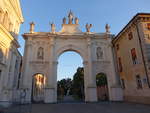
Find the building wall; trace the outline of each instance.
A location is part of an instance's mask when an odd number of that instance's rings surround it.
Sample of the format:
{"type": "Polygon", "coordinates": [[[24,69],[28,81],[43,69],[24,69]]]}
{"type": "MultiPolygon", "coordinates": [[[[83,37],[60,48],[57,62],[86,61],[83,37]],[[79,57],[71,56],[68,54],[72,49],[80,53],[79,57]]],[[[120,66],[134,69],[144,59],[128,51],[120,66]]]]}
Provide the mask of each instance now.
{"type": "Polygon", "coordinates": [[[148,75],[148,79],[150,80],[150,28],[148,28],[150,25],[150,15],[148,16],[149,18],[149,20],[145,20],[140,23],[139,24],[139,25],[141,29],[141,31],[144,31],[140,33],[140,36],[142,40],[141,39],[143,50],[145,61],[147,71],[148,75]]]}
{"type": "MultiPolygon", "coordinates": [[[[148,65],[147,60],[145,48],[145,44],[144,42],[145,38],[144,35],[142,35],[144,32],[142,27],[144,23],[140,21],[135,21],[133,24],[132,22],[126,26],[124,30],[120,33],[113,42],[115,50],[118,67],[118,70],[120,77],[121,82],[124,88],[122,79],[124,80],[124,83],[125,87],[123,91],[124,91],[124,99],[127,101],[132,101],[142,103],[150,103],[150,91],[147,78],[148,75],[147,74],[144,62],[145,61],[146,61],[146,65],[148,65]],[[135,48],[136,56],[137,57],[136,64],[133,63],[131,51],[134,47],[135,48]],[[142,86],[142,88],[139,88],[137,85],[137,75],[139,75],[140,76],[139,81],[141,82],[142,86]],[[121,59],[122,69],[122,71],[120,71],[119,59],[121,59]],[[132,39],[129,39],[130,36],[129,35],[130,32],[132,32],[132,39]],[[144,57],[144,60],[143,59],[144,57]]],[[[133,19],[132,21],[134,21],[133,19]]]]}
{"type": "Polygon", "coordinates": [[[13,91],[15,87],[14,86],[16,85],[14,85],[17,79],[19,66],[21,61],[21,56],[19,52],[18,51],[19,46],[20,48],[17,37],[19,32],[20,26],[20,25],[23,21],[22,13],[20,7],[19,0],[1,0],[0,3],[0,72],[1,70],[0,77],[0,103],[7,103],[8,101],[12,102],[13,98],[13,91]]]}

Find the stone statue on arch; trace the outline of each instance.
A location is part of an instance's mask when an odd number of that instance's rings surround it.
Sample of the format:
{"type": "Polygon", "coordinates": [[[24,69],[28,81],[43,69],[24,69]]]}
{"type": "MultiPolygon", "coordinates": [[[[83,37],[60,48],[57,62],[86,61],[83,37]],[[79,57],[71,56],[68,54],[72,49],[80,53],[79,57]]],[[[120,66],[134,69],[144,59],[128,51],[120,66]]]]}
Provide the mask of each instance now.
{"type": "Polygon", "coordinates": [[[103,59],[103,51],[101,47],[97,47],[96,51],[96,55],[98,60],[101,59],[103,59]]]}
{"type": "Polygon", "coordinates": [[[39,59],[44,59],[44,49],[41,47],[38,48],[37,57],[39,59]]]}

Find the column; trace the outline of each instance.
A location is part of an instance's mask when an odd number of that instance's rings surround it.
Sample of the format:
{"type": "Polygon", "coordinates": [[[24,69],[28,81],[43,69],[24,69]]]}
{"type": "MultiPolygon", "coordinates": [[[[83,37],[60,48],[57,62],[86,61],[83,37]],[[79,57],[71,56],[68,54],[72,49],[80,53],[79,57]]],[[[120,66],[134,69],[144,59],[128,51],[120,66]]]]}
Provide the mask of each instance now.
{"type": "Polygon", "coordinates": [[[4,71],[5,74],[3,74],[1,82],[2,80],[3,84],[2,89],[1,95],[2,93],[1,97],[1,101],[6,102],[4,104],[8,103],[7,104],[10,102],[9,99],[9,89],[8,91],[9,87],[8,83],[9,85],[9,82],[10,70],[9,72],[11,63],[12,55],[12,50],[13,49],[9,48],[7,50],[8,54],[7,52],[7,65],[6,63],[7,66],[4,71]]]}
{"type": "Polygon", "coordinates": [[[13,51],[11,59],[11,62],[10,67],[11,65],[10,73],[10,77],[8,81],[7,86],[9,86],[10,89],[14,88],[13,87],[13,82],[15,78],[14,77],[15,68],[16,60],[16,56],[14,52],[16,51],[13,51]]]}
{"type": "Polygon", "coordinates": [[[25,103],[30,103],[31,101],[32,86],[32,76],[34,76],[30,74],[32,74],[32,71],[30,65],[29,65],[32,58],[32,52],[33,48],[32,47],[32,43],[29,38],[27,40],[26,38],[25,47],[23,61],[23,70],[22,74],[21,78],[22,76],[21,81],[22,81],[21,86],[22,90],[24,89],[26,92],[25,103]]]}
{"type": "Polygon", "coordinates": [[[8,54],[7,52],[7,61],[6,59],[7,63],[6,66],[7,64],[7,68],[5,68],[5,77],[4,75],[2,80],[3,82],[3,87],[7,88],[8,87],[7,82],[8,84],[9,71],[9,70],[11,63],[12,54],[12,50],[13,49],[9,48],[7,50],[8,54]]]}
{"type": "Polygon", "coordinates": [[[47,84],[45,90],[45,98],[44,102],[47,103],[53,103],[57,102],[57,61],[55,61],[55,44],[54,44],[55,42],[54,37],[51,37],[51,41],[50,44],[51,42],[50,49],[50,55],[49,62],[50,60],[49,67],[49,71],[47,77],[47,84]]]}
{"type": "Polygon", "coordinates": [[[9,73],[8,77],[9,75],[7,85],[9,89],[8,93],[9,91],[9,100],[12,101],[13,101],[13,89],[14,91],[13,87],[13,83],[14,79],[17,79],[13,77],[15,77],[14,74],[15,69],[16,59],[15,51],[13,49],[12,53],[11,62],[10,67],[11,67],[9,71],[9,73]]]}
{"type": "Polygon", "coordinates": [[[95,82],[96,78],[94,78],[95,76],[93,74],[92,60],[91,51],[92,45],[91,44],[91,40],[89,37],[87,40],[88,45],[87,46],[88,57],[87,61],[84,66],[85,66],[85,77],[89,78],[85,80],[87,80],[85,86],[86,84],[85,89],[86,87],[85,92],[86,90],[85,95],[85,101],[90,102],[96,102],[97,100],[97,95],[96,80],[95,82]]]}

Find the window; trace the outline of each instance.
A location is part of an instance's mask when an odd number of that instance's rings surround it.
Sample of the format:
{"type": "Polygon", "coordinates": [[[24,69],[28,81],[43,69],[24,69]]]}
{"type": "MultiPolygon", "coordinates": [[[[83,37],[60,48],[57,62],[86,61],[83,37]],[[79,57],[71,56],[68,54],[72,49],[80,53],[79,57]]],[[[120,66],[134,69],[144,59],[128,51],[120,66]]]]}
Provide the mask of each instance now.
{"type": "Polygon", "coordinates": [[[131,31],[129,34],[128,32],[128,38],[130,41],[133,37],[133,35],[131,31]]]}
{"type": "Polygon", "coordinates": [[[137,75],[136,78],[137,89],[142,89],[142,83],[141,79],[139,75],[137,75]]]}
{"type": "Polygon", "coordinates": [[[122,66],[121,58],[119,56],[118,60],[118,64],[119,70],[121,73],[123,69],[122,66]]]}
{"type": "Polygon", "coordinates": [[[19,63],[18,59],[20,58],[17,57],[15,65],[15,69],[17,70],[19,63]]]}
{"type": "Polygon", "coordinates": [[[124,79],[121,79],[121,83],[122,89],[125,89],[125,83],[124,79]]]}
{"type": "Polygon", "coordinates": [[[150,40],[150,35],[149,34],[145,34],[145,40],[150,40]]]}
{"type": "Polygon", "coordinates": [[[147,23],[147,29],[150,30],[150,23],[147,23]]]}
{"type": "Polygon", "coordinates": [[[147,84],[147,78],[143,78],[143,84],[147,84]]]}
{"type": "Polygon", "coordinates": [[[119,50],[119,44],[116,45],[116,50],[119,50]]]}
{"type": "Polygon", "coordinates": [[[131,53],[133,64],[137,64],[137,60],[136,51],[134,47],[132,50],[131,48],[131,53]]]}

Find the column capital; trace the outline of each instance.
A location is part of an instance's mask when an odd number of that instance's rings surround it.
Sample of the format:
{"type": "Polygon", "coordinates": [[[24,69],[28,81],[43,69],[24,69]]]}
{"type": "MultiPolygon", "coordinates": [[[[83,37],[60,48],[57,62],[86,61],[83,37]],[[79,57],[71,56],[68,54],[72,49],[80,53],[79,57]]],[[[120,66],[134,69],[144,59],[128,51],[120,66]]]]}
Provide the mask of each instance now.
{"type": "Polygon", "coordinates": [[[50,47],[54,47],[55,43],[55,38],[53,37],[51,37],[50,43],[50,47]]]}
{"type": "Polygon", "coordinates": [[[91,47],[92,44],[91,39],[92,38],[87,38],[87,46],[90,47],[91,47]]]}

